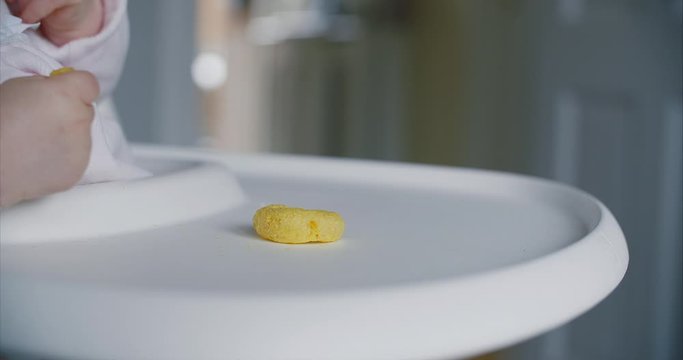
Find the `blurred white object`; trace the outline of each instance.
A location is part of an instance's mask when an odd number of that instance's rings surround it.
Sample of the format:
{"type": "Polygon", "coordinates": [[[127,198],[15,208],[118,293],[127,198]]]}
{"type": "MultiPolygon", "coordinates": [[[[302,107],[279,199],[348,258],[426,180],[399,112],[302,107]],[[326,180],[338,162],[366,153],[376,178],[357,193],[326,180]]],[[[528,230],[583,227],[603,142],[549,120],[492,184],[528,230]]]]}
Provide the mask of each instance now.
{"type": "Polygon", "coordinates": [[[271,15],[256,17],[250,20],[247,30],[247,34],[250,40],[258,45],[271,45],[290,40],[298,40],[325,37],[332,41],[344,42],[353,40],[358,34],[360,25],[356,15],[326,14],[316,9],[311,10],[281,11],[271,15]]]}
{"type": "Polygon", "coordinates": [[[192,78],[195,84],[202,90],[213,90],[223,86],[228,76],[228,65],[227,58],[220,54],[213,52],[200,52],[195,58],[192,63],[191,68],[192,78]]]}
{"type": "MultiPolygon", "coordinates": [[[[167,185],[195,184],[184,191],[158,190],[158,196],[171,198],[155,205],[131,196],[116,203],[89,204],[88,212],[132,211],[134,215],[122,214],[124,224],[132,215],[148,221],[147,230],[102,236],[93,234],[82,241],[46,241],[30,244],[1,244],[0,345],[4,350],[61,358],[129,358],[352,359],[408,359],[465,357],[505,346],[552,329],[580,315],[604,299],[621,281],[629,260],[623,233],[609,210],[593,197],[566,186],[533,178],[483,171],[389,163],[278,156],[228,156],[170,149],[149,148],[139,153],[148,165],[182,161],[219,161],[233,169],[249,201],[200,218],[190,216],[215,189],[192,182],[192,176],[172,177],[176,169],[161,177],[139,180],[138,189],[166,177],[167,185]],[[256,209],[269,202],[339,211],[347,222],[347,232],[337,243],[290,246],[260,240],[251,229],[251,217],[256,209]],[[182,209],[189,218],[164,221],[164,216],[182,209]],[[128,206],[142,206],[139,212],[128,206]]],[[[107,190],[125,196],[126,188],[107,190]]],[[[109,223],[119,223],[118,217],[108,216],[109,223]]]]}

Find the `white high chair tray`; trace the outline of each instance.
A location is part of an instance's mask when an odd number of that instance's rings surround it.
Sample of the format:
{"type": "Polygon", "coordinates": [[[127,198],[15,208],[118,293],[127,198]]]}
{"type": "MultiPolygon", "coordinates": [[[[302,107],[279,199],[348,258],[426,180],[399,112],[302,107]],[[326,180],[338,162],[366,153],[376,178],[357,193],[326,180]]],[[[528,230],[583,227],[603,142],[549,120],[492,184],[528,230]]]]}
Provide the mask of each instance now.
{"type": "MultiPolygon", "coordinates": [[[[626,270],[629,256],[623,234],[609,210],[593,197],[569,187],[544,180],[496,172],[406,164],[289,156],[228,155],[190,150],[142,147],[135,152],[158,176],[128,183],[91,185],[56,196],[65,207],[58,216],[54,203],[48,208],[66,224],[64,229],[36,222],[29,231],[25,214],[4,211],[1,259],[0,326],[2,350],[11,353],[78,359],[447,359],[476,355],[527,339],[570,321],[600,302],[619,284],[626,270]],[[285,245],[262,240],[250,228],[255,209],[270,203],[338,211],[346,220],[346,233],[339,242],[327,244],[285,245]],[[231,179],[202,161],[217,161],[231,168],[244,192],[221,189],[231,179]],[[108,219],[98,227],[89,226],[100,214],[108,219]],[[85,199],[97,199],[79,209],[85,199]],[[73,220],[83,218],[83,229],[73,220]],[[27,233],[16,230],[21,222],[27,233]]],[[[35,210],[37,220],[48,222],[45,211],[35,210]]],[[[31,202],[22,211],[30,213],[31,202]]]]}

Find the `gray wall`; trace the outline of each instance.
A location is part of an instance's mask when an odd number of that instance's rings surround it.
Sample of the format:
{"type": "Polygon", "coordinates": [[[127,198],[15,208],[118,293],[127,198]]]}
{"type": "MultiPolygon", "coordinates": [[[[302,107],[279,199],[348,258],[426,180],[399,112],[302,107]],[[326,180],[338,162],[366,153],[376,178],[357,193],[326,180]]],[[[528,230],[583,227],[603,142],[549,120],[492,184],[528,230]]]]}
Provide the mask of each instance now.
{"type": "Polygon", "coordinates": [[[114,96],[124,130],[131,141],[181,145],[193,145],[197,143],[200,131],[197,119],[196,96],[190,75],[190,66],[194,53],[194,2],[182,0],[133,0],[128,2],[128,11],[131,28],[131,40],[127,59],[123,74],[114,96]]]}

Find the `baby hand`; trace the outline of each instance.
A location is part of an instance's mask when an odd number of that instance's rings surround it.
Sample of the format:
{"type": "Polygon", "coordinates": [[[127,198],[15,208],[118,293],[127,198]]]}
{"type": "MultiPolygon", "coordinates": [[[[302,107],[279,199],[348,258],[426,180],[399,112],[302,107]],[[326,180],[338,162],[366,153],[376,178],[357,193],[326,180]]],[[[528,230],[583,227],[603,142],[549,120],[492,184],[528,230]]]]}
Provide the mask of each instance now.
{"type": "Polygon", "coordinates": [[[0,206],[8,206],[21,201],[68,189],[77,183],[87,167],[90,155],[91,141],[90,127],[95,113],[91,104],[99,94],[98,83],[92,74],[80,70],[48,78],[37,76],[12,79],[0,84],[0,206]]]}
{"type": "Polygon", "coordinates": [[[13,14],[21,18],[24,23],[32,23],[41,22],[40,29],[47,39],[57,46],[61,46],[73,40],[97,34],[102,28],[104,17],[104,10],[101,0],[6,0],[13,14]]]}

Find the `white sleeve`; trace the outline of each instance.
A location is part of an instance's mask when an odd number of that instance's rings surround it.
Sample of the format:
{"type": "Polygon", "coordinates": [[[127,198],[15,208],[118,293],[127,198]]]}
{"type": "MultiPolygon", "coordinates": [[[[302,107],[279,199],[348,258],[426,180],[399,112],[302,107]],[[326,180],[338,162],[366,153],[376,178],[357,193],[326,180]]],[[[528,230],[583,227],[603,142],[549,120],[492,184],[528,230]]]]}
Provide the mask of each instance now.
{"type": "Polygon", "coordinates": [[[93,73],[99,81],[102,99],[111,95],[121,74],[127,51],[129,39],[129,26],[126,9],[127,4],[126,0],[100,0],[103,2],[104,14],[103,28],[99,33],[93,36],[74,40],[60,47],[55,46],[35,29],[30,29],[24,32],[35,47],[64,66],[70,66],[78,70],[85,70],[93,73]]]}

